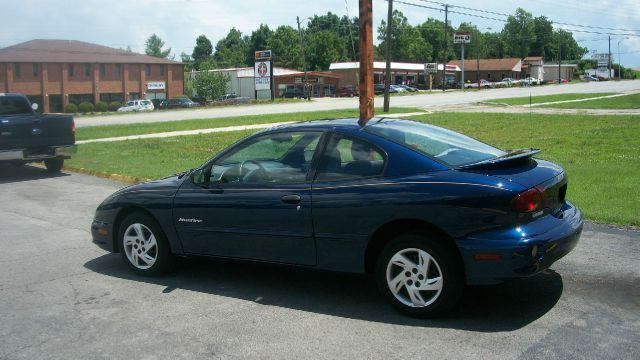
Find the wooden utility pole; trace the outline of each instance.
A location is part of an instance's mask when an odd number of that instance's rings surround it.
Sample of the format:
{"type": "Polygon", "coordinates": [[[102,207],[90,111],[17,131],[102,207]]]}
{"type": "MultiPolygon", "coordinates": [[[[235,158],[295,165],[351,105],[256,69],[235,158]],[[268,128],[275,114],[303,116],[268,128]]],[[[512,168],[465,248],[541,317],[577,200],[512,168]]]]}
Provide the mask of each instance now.
{"type": "Polygon", "coordinates": [[[385,55],[386,59],[385,84],[384,93],[384,99],[383,110],[385,113],[389,112],[389,107],[390,97],[389,92],[391,81],[391,51],[392,32],[393,10],[393,0],[388,0],[388,8],[386,42],[386,51],[385,55]]]}
{"type": "Polygon", "coordinates": [[[360,104],[359,108],[360,110],[359,125],[364,126],[374,115],[374,97],[373,74],[373,42],[372,19],[372,0],[359,0],[360,45],[359,43],[360,57],[360,77],[359,82],[360,104]]]}

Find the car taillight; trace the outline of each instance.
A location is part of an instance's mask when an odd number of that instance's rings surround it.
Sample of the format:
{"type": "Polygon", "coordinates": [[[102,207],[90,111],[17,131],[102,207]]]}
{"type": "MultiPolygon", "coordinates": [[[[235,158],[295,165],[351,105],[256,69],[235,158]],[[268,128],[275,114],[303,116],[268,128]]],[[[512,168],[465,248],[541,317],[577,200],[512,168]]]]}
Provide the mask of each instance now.
{"type": "Polygon", "coordinates": [[[531,212],[541,208],[542,204],[542,192],[537,188],[533,188],[519,194],[511,200],[511,205],[513,209],[519,212],[531,212]]]}
{"type": "Polygon", "coordinates": [[[72,120],[71,125],[71,133],[74,137],[76,133],[76,128],[74,120],[72,120]]]}

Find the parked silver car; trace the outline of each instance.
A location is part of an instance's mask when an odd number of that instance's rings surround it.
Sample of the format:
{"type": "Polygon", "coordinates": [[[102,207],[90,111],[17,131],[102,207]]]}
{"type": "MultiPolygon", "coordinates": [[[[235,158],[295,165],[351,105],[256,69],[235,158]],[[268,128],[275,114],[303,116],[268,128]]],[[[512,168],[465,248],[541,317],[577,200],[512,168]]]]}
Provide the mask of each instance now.
{"type": "Polygon", "coordinates": [[[126,103],[116,111],[120,112],[141,111],[150,111],[154,110],[154,106],[151,100],[131,100],[126,103]]]}

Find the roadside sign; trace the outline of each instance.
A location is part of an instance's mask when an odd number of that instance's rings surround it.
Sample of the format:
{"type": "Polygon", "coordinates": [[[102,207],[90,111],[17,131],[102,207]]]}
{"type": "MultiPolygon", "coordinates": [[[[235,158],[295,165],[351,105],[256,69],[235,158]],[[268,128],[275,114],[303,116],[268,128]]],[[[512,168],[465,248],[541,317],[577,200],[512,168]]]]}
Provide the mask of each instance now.
{"type": "Polygon", "coordinates": [[[271,61],[257,61],[255,64],[254,72],[255,86],[255,90],[271,90],[271,61]]]}
{"type": "Polygon", "coordinates": [[[468,32],[456,32],[458,33],[454,33],[454,43],[470,43],[471,41],[471,34],[468,32]]]}
{"type": "Polygon", "coordinates": [[[425,72],[428,73],[437,73],[438,69],[437,63],[426,63],[425,66],[425,72]]]}
{"type": "Polygon", "coordinates": [[[272,56],[272,51],[270,50],[261,50],[259,51],[255,51],[255,60],[270,60],[272,56]]]}
{"type": "Polygon", "coordinates": [[[592,56],[593,59],[597,60],[598,67],[608,67],[609,63],[609,54],[607,53],[594,53],[592,56]]]}

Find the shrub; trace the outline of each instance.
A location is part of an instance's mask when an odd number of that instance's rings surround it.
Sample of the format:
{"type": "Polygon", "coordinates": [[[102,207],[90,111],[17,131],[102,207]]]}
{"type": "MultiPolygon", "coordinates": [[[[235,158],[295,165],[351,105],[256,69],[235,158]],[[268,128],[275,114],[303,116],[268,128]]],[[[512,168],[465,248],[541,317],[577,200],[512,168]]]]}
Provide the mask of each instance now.
{"type": "Polygon", "coordinates": [[[109,103],[108,108],[109,111],[116,111],[123,105],[120,102],[116,101],[109,103]]]}
{"type": "Polygon", "coordinates": [[[107,103],[102,101],[99,101],[96,103],[94,108],[96,112],[106,112],[108,109],[108,105],[107,103]]]}
{"type": "Polygon", "coordinates": [[[83,102],[78,105],[78,110],[79,112],[84,114],[86,113],[90,113],[94,111],[94,105],[91,103],[87,102],[83,102]]]}
{"type": "Polygon", "coordinates": [[[77,105],[73,103],[70,103],[66,105],[64,110],[66,114],[67,113],[77,113],[78,109],[77,105]]]}

